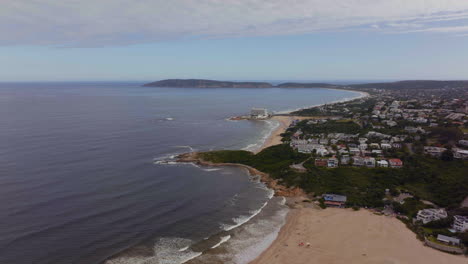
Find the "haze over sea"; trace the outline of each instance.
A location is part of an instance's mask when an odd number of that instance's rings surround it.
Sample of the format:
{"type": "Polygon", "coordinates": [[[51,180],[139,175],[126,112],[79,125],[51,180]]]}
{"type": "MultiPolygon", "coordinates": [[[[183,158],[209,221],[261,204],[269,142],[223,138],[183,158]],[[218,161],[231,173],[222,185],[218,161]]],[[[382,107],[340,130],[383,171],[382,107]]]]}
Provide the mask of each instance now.
{"type": "Polygon", "coordinates": [[[205,253],[191,262],[210,263],[248,262],[273,239],[283,221],[286,210],[280,198],[272,198],[272,192],[239,168],[199,168],[191,164],[165,165],[155,162],[179,153],[195,150],[228,149],[252,149],[257,148],[276,125],[271,121],[226,121],[228,117],[245,114],[253,107],[264,107],[272,111],[284,111],[360,96],[356,92],[321,89],[237,89],[159,88],[141,87],[139,83],[20,83],[0,85],[0,263],[30,264],[69,263],[80,264],[113,263],[179,263],[205,253]]]}

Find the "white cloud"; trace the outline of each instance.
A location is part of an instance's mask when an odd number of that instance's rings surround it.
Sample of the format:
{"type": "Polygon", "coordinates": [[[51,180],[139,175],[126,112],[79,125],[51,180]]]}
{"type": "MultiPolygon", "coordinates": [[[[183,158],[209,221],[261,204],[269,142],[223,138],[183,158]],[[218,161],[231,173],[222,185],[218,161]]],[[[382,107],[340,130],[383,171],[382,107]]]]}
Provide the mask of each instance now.
{"type": "Polygon", "coordinates": [[[0,45],[13,45],[17,44],[36,45],[90,46],[109,45],[122,45],[153,42],[165,40],[191,38],[280,35],[314,33],[314,32],[379,28],[406,31],[425,27],[434,29],[425,31],[437,33],[454,31],[438,29],[430,24],[439,21],[462,22],[468,18],[468,1],[462,0],[276,0],[107,0],[12,0],[3,2],[0,11],[0,45]]]}

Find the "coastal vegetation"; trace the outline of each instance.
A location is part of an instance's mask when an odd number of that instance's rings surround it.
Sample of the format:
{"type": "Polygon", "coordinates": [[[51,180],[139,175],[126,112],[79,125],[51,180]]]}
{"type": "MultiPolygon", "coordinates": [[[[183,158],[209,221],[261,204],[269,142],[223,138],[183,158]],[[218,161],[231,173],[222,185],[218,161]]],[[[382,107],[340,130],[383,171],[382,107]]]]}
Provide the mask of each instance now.
{"type": "Polygon", "coordinates": [[[265,149],[257,154],[246,151],[216,151],[201,153],[199,158],[215,163],[237,163],[247,165],[269,174],[283,184],[290,187],[299,187],[308,193],[318,195],[325,193],[333,193],[342,194],[348,197],[347,206],[376,207],[383,207],[385,203],[386,188],[392,193],[398,193],[401,189],[411,193],[418,199],[409,200],[407,204],[397,208],[400,212],[411,216],[423,207],[419,199],[428,200],[440,206],[456,208],[468,194],[468,178],[465,173],[468,169],[468,162],[459,160],[445,161],[421,155],[402,156],[406,164],[404,169],[378,168],[367,168],[346,166],[332,169],[315,166],[312,159],[307,160],[311,155],[296,152],[286,144],[282,144],[265,149]],[[291,168],[290,165],[299,163],[308,160],[302,165],[306,168],[306,172],[299,172],[291,168]]]}

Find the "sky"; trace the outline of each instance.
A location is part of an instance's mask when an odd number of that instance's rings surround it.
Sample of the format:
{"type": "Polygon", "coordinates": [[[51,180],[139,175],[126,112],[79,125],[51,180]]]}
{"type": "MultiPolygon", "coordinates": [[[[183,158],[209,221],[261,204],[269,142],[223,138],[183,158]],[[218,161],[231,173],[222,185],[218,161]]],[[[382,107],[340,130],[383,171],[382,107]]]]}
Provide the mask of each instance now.
{"type": "Polygon", "coordinates": [[[452,79],[468,79],[468,0],[250,0],[10,0],[0,0],[0,82],[29,81],[149,81],[172,78],[200,78],[224,80],[355,80],[452,79]]]}

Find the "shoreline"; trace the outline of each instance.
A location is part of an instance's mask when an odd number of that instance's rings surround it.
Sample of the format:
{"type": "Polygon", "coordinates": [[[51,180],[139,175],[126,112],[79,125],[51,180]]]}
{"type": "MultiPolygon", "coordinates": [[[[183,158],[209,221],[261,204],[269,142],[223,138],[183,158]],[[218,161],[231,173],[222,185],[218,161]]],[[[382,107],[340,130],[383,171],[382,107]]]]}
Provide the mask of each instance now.
{"type": "MultiPolygon", "coordinates": [[[[279,123],[278,127],[272,130],[266,138],[262,145],[251,151],[255,154],[259,153],[264,149],[272,146],[277,145],[282,143],[281,138],[282,140],[281,134],[285,132],[290,125],[294,120],[298,120],[323,118],[324,117],[300,116],[293,116],[289,115],[290,113],[304,109],[308,109],[325,105],[330,105],[334,104],[347,102],[364,98],[370,97],[370,93],[360,91],[352,90],[346,90],[359,93],[359,96],[352,98],[346,98],[341,100],[333,101],[329,103],[315,105],[281,113],[277,114],[273,116],[267,120],[273,120],[279,123]]],[[[343,89],[324,88],[327,89],[338,90],[342,91],[343,89]]]]}
{"type": "Polygon", "coordinates": [[[468,260],[463,256],[450,254],[436,250],[426,246],[400,221],[393,217],[377,215],[367,210],[354,211],[350,209],[332,208],[322,209],[300,206],[299,208],[291,209],[287,215],[286,222],[282,227],[277,237],[270,246],[249,264],[276,264],[289,263],[293,264],[312,263],[386,263],[390,264],[407,263],[448,264],[466,264],[468,260]]]}
{"type": "MultiPolygon", "coordinates": [[[[315,263],[386,263],[390,264],[407,263],[447,264],[451,263],[458,264],[467,263],[465,256],[453,255],[427,247],[400,221],[396,217],[378,215],[368,210],[353,211],[349,209],[339,209],[335,208],[319,209],[312,203],[306,203],[302,201],[308,197],[300,188],[291,189],[279,185],[277,181],[270,178],[268,174],[246,165],[231,163],[222,163],[216,164],[202,160],[196,153],[188,153],[186,157],[179,156],[179,162],[191,162],[203,166],[233,166],[245,168],[250,176],[259,176],[261,181],[278,196],[287,197],[290,208],[284,223],[276,237],[267,248],[252,260],[248,264],[315,263]]],[[[256,154],[265,148],[283,143],[281,135],[289,126],[293,120],[321,118],[324,117],[293,116],[285,113],[273,116],[270,120],[274,120],[280,124],[271,131],[269,135],[260,147],[252,152],[256,154]]],[[[369,93],[359,92],[360,96],[333,102],[328,104],[335,104],[370,97],[369,93]]],[[[302,109],[317,107],[322,104],[302,109]]]]}
{"type": "Polygon", "coordinates": [[[214,163],[204,160],[198,156],[198,152],[191,152],[177,156],[176,162],[181,163],[192,163],[200,166],[213,167],[235,167],[242,168],[247,170],[249,176],[258,176],[260,181],[266,185],[266,187],[274,191],[274,195],[277,196],[289,197],[308,196],[299,188],[289,188],[279,184],[277,180],[273,179],[266,173],[260,171],[250,166],[242,164],[234,163],[214,163]]]}

